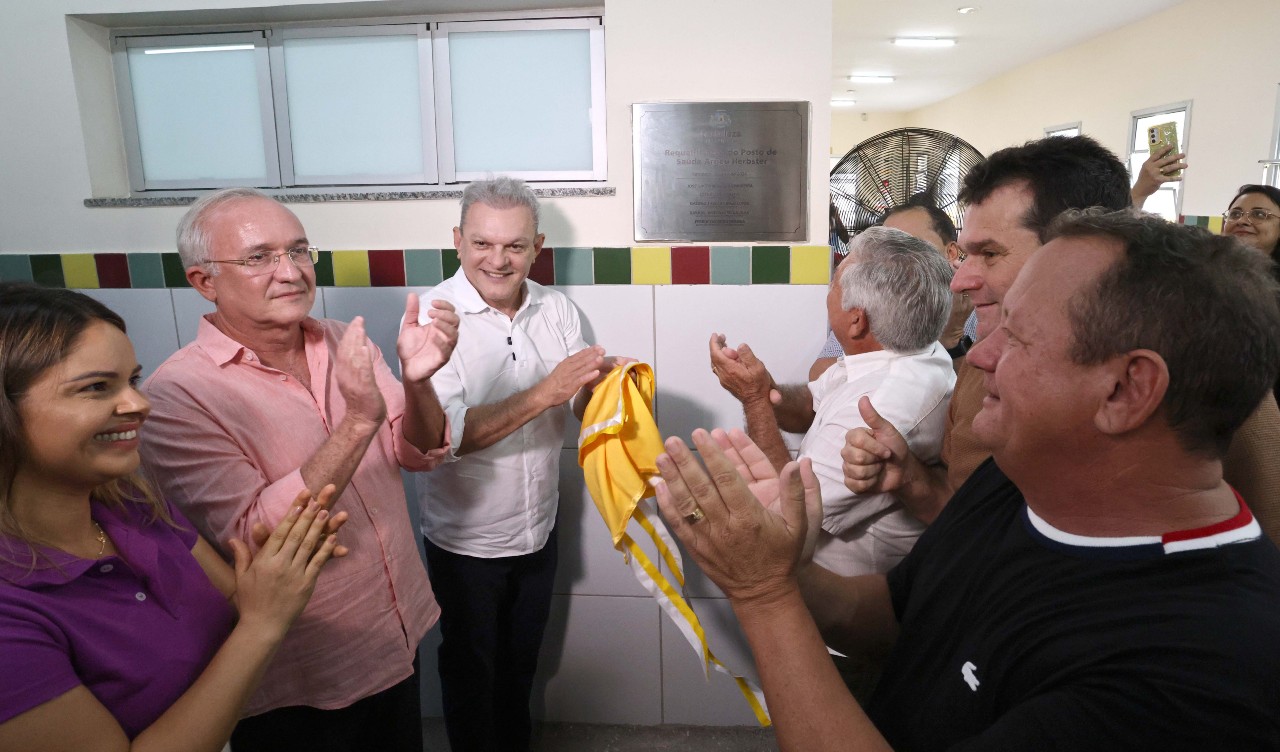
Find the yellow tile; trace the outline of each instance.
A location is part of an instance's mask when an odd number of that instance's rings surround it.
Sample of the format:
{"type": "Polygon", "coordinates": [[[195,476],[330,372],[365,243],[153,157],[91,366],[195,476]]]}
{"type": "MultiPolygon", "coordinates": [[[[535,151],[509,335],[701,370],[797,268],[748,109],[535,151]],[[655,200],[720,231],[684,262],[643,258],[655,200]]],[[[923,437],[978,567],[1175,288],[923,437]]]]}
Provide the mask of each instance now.
{"type": "Polygon", "coordinates": [[[100,285],[93,254],[62,254],[60,258],[63,270],[65,287],[79,289],[98,289],[100,285]]]}
{"type": "Polygon", "coordinates": [[[632,247],[631,251],[632,269],[632,284],[667,285],[671,284],[671,252],[669,247],[632,247]]]}
{"type": "Polygon", "coordinates": [[[831,251],[828,245],[815,245],[813,246],[794,246],[790,248],[791,270],[790,284],[829,284],[831,268],[831,251]]]}
{"type": "Polygon", "coordinates": [[[1222,234],[1224,219],[1222,216],[1210,216],[1208,220],[1208,230],[1215,234],[1222,234]]]}
{"type": "Polygon", "coordinates": [[[332,261],[335,286],[368,287],[371,283],[367,251],[333,251],[332,256],[332,261]]]}

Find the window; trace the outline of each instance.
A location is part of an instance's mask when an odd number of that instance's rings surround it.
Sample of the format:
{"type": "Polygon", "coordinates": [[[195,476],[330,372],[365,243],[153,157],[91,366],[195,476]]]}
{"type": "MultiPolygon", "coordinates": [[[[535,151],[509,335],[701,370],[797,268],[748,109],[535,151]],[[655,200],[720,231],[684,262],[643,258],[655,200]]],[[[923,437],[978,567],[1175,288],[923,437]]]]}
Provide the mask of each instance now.
{"type": "Polygon", "coordinates": [[[1276,112],[1273,129],[1273,134],[1269,159],[1261,161],[1263,177],[1261,182],[1280,188],[1280,86],[1278,86],[1276,112]]]}
{"type": "Polygon", "coordinates": [[[392,22],[336,26],[272,26],[231,32],[148,35],[138,30],[115,32],[113,54],[131,186],[135,193],[241,186],[303,190],[318,186],[427,186],[468,181],[496,172],[532,180],[603,180],[607,178],[604,124],[603,27],[598,16],[504,21],[392,22]]]}
{"type": "Polygon", "coordinates": [[[1044,131],[1046,137],[1051,137],[1055,136],[1064,137],[1072,137],[1080,135],[1081,131],[1081,121],[1054,126],[1046,127],[1044,131]]]}
{"type": "MultiPolygon", "coordinates": [[[[1188,152],[1191,111],[1191,101],[1137,111],[1131,114],[1129,168],[1132,184],[1149,155],[1148,142],[1148,127],[1170,122],[1174,123],[1178,138],[1179,150],[1184,153],[1188,152]]],[[[1142,206],[1145,211],[1157,214],[1171,221],[1176,221],[1181,211],[1182,182],[1176,181],[1163,184],[1142,206]]]]}

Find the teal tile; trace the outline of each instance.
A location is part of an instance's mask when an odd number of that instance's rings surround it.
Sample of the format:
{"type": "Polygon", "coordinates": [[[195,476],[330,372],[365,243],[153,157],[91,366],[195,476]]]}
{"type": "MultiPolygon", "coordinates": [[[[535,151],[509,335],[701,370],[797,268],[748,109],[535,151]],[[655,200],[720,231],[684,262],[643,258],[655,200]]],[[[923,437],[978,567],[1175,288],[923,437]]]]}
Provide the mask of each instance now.
{"type": "Polygon", "coordinates": [[[317,287],[330,287],[334,286],[334,276],[333,269],[332,252],[321,250],[320,257],[315,264],[316,282],[317,287]]]}
{"type": "Polygon", "coordinates": [[[593,251],[589,248],[571,248],[557,247],[553,255],[554,269],[554,279],[558,285],[590,285],[594,283],[593,264],[593,251]]]}
{"type": "Polygon", "coordinates": [[[185,275],[185,268],[178,253],[174,252],[161,254],[162,265],[165,287],[173,288],[190,287],[185,275]]]}
{"type": "Polygon", "coordinates": [[[594,262],[594,284],[620,284],[629,285],[631,281],[631,267],[630,248],[602,248],[598,247],[593,250],[594,262]]]}
{"type": "Polygon", "coordinates": [[[33,276],[29,257],[25,254],[0,254],[0,281],[33,281],[33,276]]]}
{"type": "Polygon", "coordinates": [[[29,257],[33,281],[38,284],[49,287],[64,287],[65,283],[60,256],[56,254],[34,254],[29,257]]]}
{"type": "Polygon", "coordinates": [[[744,246],[720,246],[711,248],[711,284],[740,285],[751,284],[750,249],[744,246]]]}
{"type": "Polygon", "coordinates": [[[129,253],[128,258],[128,263],[132,288],[165,288],[162,262],[160,253],[129,253]]]}
{"type": "Polygon", "coordinates": [[[432,286],[440,284],[443,280],[441,253],[440,249],[421,249],[417,250],[407,249],[403,252],[406,272],[406,285],[411,286],[432,286]]]}
{"type": "Polygon", "coordinates": [[[442,274],[445,279],[451,278],[456,271],[460,268],[460,263],[456,249],[441,249],[441,258],[442,274]]]}
{"type": "Polygon", "coordinates": [[[757,246],[752,248],[751,257],[751,284],[788,284],[790,280],[790,255],[788,246],[757,246]]]}

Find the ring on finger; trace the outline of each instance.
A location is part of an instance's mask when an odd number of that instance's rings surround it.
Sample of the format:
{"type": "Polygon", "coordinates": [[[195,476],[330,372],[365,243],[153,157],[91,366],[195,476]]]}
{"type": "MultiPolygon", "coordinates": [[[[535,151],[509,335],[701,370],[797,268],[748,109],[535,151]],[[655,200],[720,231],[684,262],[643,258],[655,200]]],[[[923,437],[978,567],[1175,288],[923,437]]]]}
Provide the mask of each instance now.
{"type": "Polygon", "coordinates": [[[684,520],[691,525],[701,521],[705,518],[705,514],[699,506],[695,506],[692,512],[684,516],[684,520]]]}

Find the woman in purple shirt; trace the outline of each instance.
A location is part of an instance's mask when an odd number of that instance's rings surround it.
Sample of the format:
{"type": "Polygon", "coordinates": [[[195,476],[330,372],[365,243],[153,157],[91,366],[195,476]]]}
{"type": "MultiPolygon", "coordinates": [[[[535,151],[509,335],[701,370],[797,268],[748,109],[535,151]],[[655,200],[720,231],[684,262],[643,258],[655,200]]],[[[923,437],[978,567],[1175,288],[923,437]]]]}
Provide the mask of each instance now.
{"type": "Polygon", "coordinates": [[[139,475],[138,435],[150,406],[137,389],[140,369],[120,318],[103,305],[79,293],[0,282],[0,603],[0,750],[220,750],[289,626],[308,601],[320,569],[336,550],[335,531],[346,515],[328,515],[332,485],[313,500],[301,493],[293,510],[274,532],[254,530],[255,554],[242,541],[232,541],[236,566],[230,568],[175,509],[157,498],[139,475]]]}

